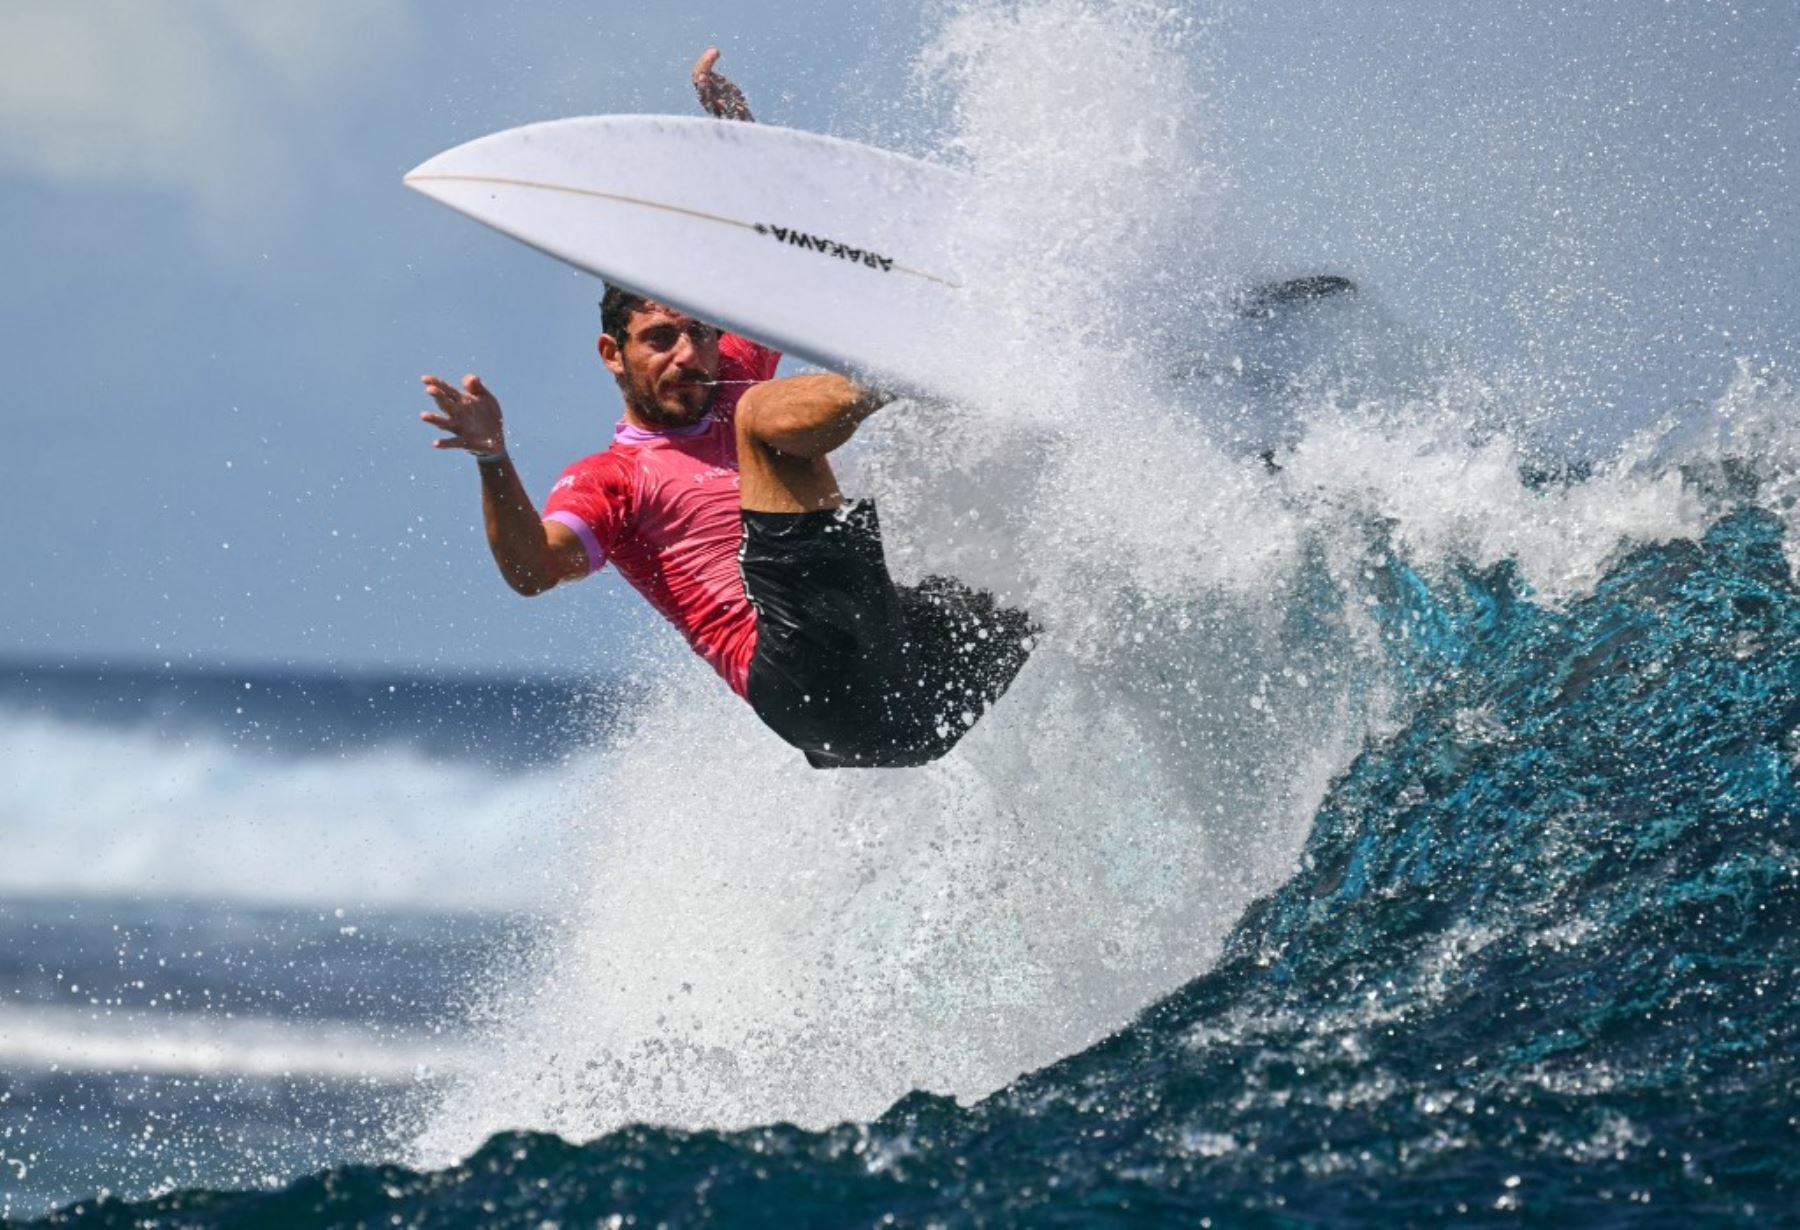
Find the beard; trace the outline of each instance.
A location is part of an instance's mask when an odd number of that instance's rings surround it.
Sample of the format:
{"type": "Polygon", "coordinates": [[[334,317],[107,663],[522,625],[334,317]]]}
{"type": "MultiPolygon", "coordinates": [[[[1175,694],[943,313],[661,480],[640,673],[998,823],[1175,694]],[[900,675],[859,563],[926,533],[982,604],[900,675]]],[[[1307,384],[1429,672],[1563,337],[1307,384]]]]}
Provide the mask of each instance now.
{"type": "MultiPolygon", "coordinates": [[[[715,392],[714,386],[709,383],[698,386],[698,396],[690,398],[684,396],[685,390],[671,390],[667,398],[659,398],[655,387],[633,381],[625,391],[626,399],[635,413],[645,421],[661,429],[690,426],[700,421],[711,408],[715,392]]],[[[703,374],[694,373],[695,380],[711,380],[703,374]]]]}

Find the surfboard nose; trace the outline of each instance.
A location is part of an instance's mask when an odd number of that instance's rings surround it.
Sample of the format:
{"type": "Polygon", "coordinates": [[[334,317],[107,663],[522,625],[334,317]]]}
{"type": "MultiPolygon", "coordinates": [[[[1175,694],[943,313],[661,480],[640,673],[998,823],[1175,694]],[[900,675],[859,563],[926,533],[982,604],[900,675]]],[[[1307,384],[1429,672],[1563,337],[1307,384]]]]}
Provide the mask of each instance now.
{"type": "Polygon", "coordinates": [[[439,200],[444,199],[442,187],[446,181],[460,173],[466,173],[468,160],[465,153],[470,142],[439,153],[417,165],[403,175],[402,181],[405,186],[439,200]]]}
{"type": "Polygon", "coordinates": [[[525,174],[533,178],[545,171],[546,145],[544,138],[568,127],[568,123],[550,122],[530,125],[476,137],[433,155],[404,174],[403,183],[408,187],[456,207],[458,203],[445,195],[445,188],[452,185],[525,174]]]}

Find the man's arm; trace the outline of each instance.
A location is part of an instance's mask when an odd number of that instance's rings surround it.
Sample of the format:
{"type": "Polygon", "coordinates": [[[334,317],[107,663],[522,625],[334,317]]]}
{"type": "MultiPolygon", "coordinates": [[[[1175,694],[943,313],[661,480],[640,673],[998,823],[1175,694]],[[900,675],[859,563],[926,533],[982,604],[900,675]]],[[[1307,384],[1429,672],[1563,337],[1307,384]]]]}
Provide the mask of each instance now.
{"type": "Polygon", "coordinates": [[[891,395],[859,385],[845,377],[832,372],[791,376],[754,385],[743,394],[738,407],[739,422],[752,439],[786,456],[816,460],[824,457],[847,442],[864,420],[891,400],[891,395]]]}
{"type": "Polygon", "coordinates": [[[714,69],[721,52],[716,48],[707,48],[697,60],[692,71],[692,79],[700,104],[709,114],[721,119],[754,122],[746,97],[739,87],[714,69]]]}
{"type": "Polygon", "coordinates": [[[421,413],[421,420],[449,434],[434,440],[434,448],[466,450],[476,455],[481,481],[484,521],[491,552],[508,586],[526,597],[542,593],[561,582],[585,576],[588,570],[587,550],[575,532],[560,523],[542,521],[505,450],[501,410],[496,398],[475,375],[465,376],[461,389],[429,374],[421,379],[439,411],[421,413]]]}

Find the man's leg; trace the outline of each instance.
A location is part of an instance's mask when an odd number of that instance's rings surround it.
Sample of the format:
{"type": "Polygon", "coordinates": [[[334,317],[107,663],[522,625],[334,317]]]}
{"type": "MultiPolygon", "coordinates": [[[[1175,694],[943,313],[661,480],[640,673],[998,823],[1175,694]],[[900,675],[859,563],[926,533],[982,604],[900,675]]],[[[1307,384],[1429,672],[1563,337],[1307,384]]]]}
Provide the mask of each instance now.
{"type": "Polygon", "coordinates": [[[749,390],[736,408],[744,534],[739,558],[746,591],[758,614],[758,637],[747,679],[747,697],[761,719],[818,767],[922,765],[944,754],[1004,691],[1030,652],[1031,619],[957,583],[934,577],[906,592],[896,588],[886,568],[874,505],[868,502],[826,518],[797,515],[840,508],[845,503],[827,459],[885,399],[839,377],[822,375],[767,382],[749,390]]]}
{"type": "Polygon", "coordinates": [[[799,376],[753,386],[738,403],[736,418],[744,531],[738,558],[746,595],[756,610],[758,633],[745,693],[760,718],[818,767],[870,764],[894,753],[907,632],[897,593],[885,566],[874,506],[866,503],[847,507],[827,458],[882,401],[839,376],[799,376]]]}
{"type": "Polygon", "coordinates": [[[747,391],[736,409],[736,426],[741,480],[740,503],[745,511],[792,513],[838,508],[844,501],[826,456],[849,440],[859,425],[887,399],[835,374],[790,377],[758,385],[747,391]]]}

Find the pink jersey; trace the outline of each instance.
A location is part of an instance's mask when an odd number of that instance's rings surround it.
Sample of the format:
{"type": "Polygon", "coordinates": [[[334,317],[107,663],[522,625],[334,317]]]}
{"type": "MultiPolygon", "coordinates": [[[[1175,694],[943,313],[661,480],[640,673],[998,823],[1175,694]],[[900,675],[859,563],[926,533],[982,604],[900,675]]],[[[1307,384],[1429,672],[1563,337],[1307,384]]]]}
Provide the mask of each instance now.
{"type": "MultiPolygon", "coordinates": [[[[585,545],[591,574],[610,560],[641,594],[673,624],[740,697],[746,694],[749,663],[756,644],[756,618],[744,592],[737,556],[742,530],[734,413],[746,383],[720,383],[708,416],[690,427],[654,432],[620,421],[611,448],[570,465],[553,487],[543,517],[571,528],[585,545]]],[[[720,337],[719,381],[757,382],[773,377],[780,355],[734,334],[720,337]]]]}

